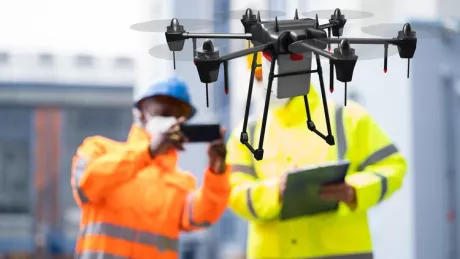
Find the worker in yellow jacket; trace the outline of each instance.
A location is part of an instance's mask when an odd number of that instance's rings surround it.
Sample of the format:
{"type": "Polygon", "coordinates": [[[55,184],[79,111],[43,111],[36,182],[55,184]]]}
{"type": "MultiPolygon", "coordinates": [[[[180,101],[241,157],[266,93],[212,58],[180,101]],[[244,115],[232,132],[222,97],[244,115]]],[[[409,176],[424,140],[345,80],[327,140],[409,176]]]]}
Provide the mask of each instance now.
{"type": "MultiPolygon", "coordinates": [[[[256,161],[249,150],[239,140],[242,127],[237,127],[231,135],[227,145],[227,161],[232,167],[232,174],[230,180],[232,188],[229,205],[236,214],[249,220],[247,252],[249,259],[293,258],[298,259],[372,259],[372,243],[368,223],[367,210],[388,198],[401,187],[407,166],[404,158],[389,138],[364,108],[357,103],[351,102],[344,108],[332,101],[327,102],[332,119],[331,123],[336,145],[331,146],[307,128],[305,110],[303,97],[296,97],[270,111],[265,135],[263,160],[256,161]],[[344,184],[324,186],[320,191],[321,198],[339,201],[339,207],[337,211],[283,221],[278,218],[281,210],[286,171],[294,168],[340,160],[347,159],[351,164],[344,184]]],[[[308,96],[313,119],[319,130],[325,132],[325,122],[320,96],[311,86],[308,96]]],[[[249,140],[257,147],[261,126],[261,117],[248,124],[249,140]]]]}

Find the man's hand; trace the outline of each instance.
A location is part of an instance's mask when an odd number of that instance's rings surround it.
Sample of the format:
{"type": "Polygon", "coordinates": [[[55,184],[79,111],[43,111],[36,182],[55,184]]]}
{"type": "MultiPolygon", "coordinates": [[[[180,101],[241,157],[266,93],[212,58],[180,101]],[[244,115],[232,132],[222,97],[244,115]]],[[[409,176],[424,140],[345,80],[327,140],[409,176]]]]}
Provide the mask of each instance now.
{"type": "Polygon", "coordinates": [[[283,196],[284,192],[286,186],[287,176],[288,175],[286,171],[285,174],[284,172],[280,178],[279,187],[279,200],[281,201],[283,200],[283,196]]]}
{"type": "Polygon", "coordinates": [[[210,143],[208,147],[209,167],[213,173],[220,174],[224,173],[226,168],[225,160],[226,160],[227,151],[225,143],[224,144],[225,129],[221,129],[221,138],[210,143]]]}
{"type": "Polygon", "coordinates": [[[320,191],[320,197],[324,199],[344,202],[346,203],[353,208],[356,206],[356,192],[354,188],[350,185],[346,183],[341,183],[343,184],[332,184],[323,186],[320,191]]]}
{"type": "Polygon", "coordinates": [[[166,153],[172,149],[176,149],[182,151],[184,150],[183,144],[188,141],[187,139],[180,130],[180,125],[186,121],[186,117],[182,117],[177,120],[177,122],[170,127],[166,132],[149,132],[151,136],[150,151],[151,155],[154,156],[160,155],[166,153]]]}

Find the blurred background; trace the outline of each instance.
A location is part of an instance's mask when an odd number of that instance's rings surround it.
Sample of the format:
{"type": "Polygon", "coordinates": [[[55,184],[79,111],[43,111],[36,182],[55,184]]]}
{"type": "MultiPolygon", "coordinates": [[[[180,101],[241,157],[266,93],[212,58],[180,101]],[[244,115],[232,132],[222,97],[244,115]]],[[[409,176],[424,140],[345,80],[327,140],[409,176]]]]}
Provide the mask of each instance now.
{"type": "MultiPolygon", "coordinates": [[[[285,12],[280,18],[293,17],[296,7],[300,12],[338,8],[369,11],[375,16],[365,19],[350,19],[345,27],[344,37],[369,37],[359,29],[364,26],[386,22],[410,22],[419,29],[432,28],[419,39],[416,53],[410,67],[411,79],[406,78],[407,62],[394,55],[388,60],[388,74],[383,73],[383,50],[379,49],[375,59],[358,61],[347,95],[365,106],[388,133],[408,159],[409,169],[403,189],[388,201],[370,211],[376,259],[460,259],[460,220],[456,215],[460,202],[460,115],[460,36],[443,34],[445,18],[450,17],[458,26],[460,18],[460,0],[316,0],[138,0],[124,1],[102,0],[1,0],[0,5],[0,258],[71,258],[78,231],[79,211],[72,197],[70,185],[70,168],[72,156],[84,138],[96,134],[119,140],[125,140],[132,121],[131,108],[133,95],[145,88],[151,81],[174,73],[172,60],[166,60],[171,53],[163,53],[163,60],[149,55],[149,49],[156,45],[166,43],[164,33],[140,32],[129,28],[133,24],[154,19],[189,18],[209,19],[213,26],[203,32],[244,32],[239,19],[243,13],[228,12],[250,8],[285,12]]],[[[230,95],[224,95],[223,76],[211,86],[210,108],[206,107],[204,85],[200,83],[196,69],[192,64],[192,53],[182,53],[184,62],[177,62],[176,73],[189,82],[193,100],[199,111],[193,122],[218,122],[230,129],[242,118],[249,76],[247,60],[242,58],[230,62],[230,95]]],[[[181,246],[183,259],[244,258],[247,224],[228,211],[216,226],[207,231],[184,235],[181,246]]],[[[197,173],[199,179],[206,164],[205,145],[190,145],[180,160],[181,167],[197,173]],[[196,156],[202,152],[202,159],[196,156]]],[[[245,48],[245,41],[218,40],[215,44],[224,52],[245,48]]],[[[335,92],[327,96],[343,102],[343,88],[337,83],[335,92]]],[[[262,97],[255,93],[253,111],[257,113],[262,97]]]]}

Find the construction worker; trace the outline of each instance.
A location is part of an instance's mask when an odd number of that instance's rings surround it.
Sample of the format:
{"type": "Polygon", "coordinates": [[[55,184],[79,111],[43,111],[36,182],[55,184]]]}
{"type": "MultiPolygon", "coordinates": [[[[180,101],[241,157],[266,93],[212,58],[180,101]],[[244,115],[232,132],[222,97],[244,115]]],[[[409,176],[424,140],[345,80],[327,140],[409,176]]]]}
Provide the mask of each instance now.
{"type": "Polygon", "coordinates": [[[202,187],[197,190],[195,177],[191,174],[177,168],[177,151],[183,151],[186,138],[181,134],[179,125],[193,116],[197,110],[191,105],[190,96],[185,83],[175,77],[153,84],[143,95],[136,99],[134,111],[136,124],[132,125],[127,142],[119,142],[100,136],[87,137],[78,149],[73,161],[72,185],[75,198],[82,211],[81,230],[76,247],[77,259],[149,258],[170,259],[178,258],[178,239],[180,231],[191,231],[205,228],[217,221],[226,208],[230,190],[228,179],[230,171],[225,163],[226,149],[223,139],[210,143],[208,149],[209,166],[205,173],[202,187]]]}
{"type": "MultiPolygon", "coordinates": [[[[392,142],[375,121],[363,107],[351,101],[345,108],[330,100],[328,105],[332,120],[331,122],[336,144],[331,146],[307,128],[305,107],[303,97],[294,97],[270,110],[265,135],[263,160],[257,162],[246,146],[240,143],[240,134],[242,127],[237,127],[231,135],[227,145],[228,152],[227,163],[233,167],[230,182],[232,189],[229,205],[236,214],[249,220],[247,255],[249,259],[287,258],[326,259],[373,259],[371,237],[368,223],[367,210],[388,198],[401,187],[407,166],[404,158],[392,142]],[[339,207],[337,211],[308,216],[282,221],[279,217],[282,206],[287,170],[344,159],[349,160],[350,168],[343,184],[325,185],[320,191],[320,196],[324,199],[339,201],[339,207]]],[[[311,86],[308,96],[312,118],[319,130],[325,132],[325,122],[320,95],[311,86]]],[[[258,145],[261,123],[261,117],[248,124],[248,136],[254,146],[258,145]]]]}

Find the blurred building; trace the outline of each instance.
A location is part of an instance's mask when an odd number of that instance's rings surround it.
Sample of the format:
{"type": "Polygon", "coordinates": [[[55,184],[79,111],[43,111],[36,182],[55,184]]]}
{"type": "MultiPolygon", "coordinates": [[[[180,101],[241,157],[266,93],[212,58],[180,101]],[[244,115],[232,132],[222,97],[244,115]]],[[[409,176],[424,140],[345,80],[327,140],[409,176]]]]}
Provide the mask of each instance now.
{"type": "Polygon", "coordinates": [[[84,54],[72,56],[57,56],[52,53],[19,53],[5,51],[0,53],[0,241],[0,253],[32,253],[40,251],[53,253],[72,252],[78,232],[79,210],[74,201],[70,187],[70,169],[72,157],[84,138],[90,135],[102,135],[121,141],[125,140],[132,120],[131,109],[135,62],[129,57],[98,57],[84,54]]]}

